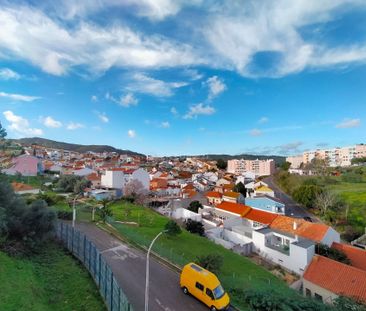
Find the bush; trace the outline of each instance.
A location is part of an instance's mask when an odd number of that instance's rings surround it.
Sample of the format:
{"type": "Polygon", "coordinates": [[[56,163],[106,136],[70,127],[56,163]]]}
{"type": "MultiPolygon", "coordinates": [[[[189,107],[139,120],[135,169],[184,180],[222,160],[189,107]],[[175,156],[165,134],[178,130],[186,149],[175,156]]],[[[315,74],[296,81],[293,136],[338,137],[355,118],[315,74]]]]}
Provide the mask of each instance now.
{"type": "Polygon", "coordinates": [[[166,231],[167,229],[167,235],[173,237],[179,235],[181,233],[181,229],[180,227],[175,221],[171,220],[167,222],[164,228],[166,231]]]}
{"type": "Polygon", "coordinates": [[[337,249],[335,249],[323,244],[320,244],[316,245],[316,253],[318,254],[329,258],[346,264],[350,264],[350,260],[349,259],[344,252],[341,251],[337,249]]]}
{"type": "Polygon", "coordinates": [[[338,310],[343,311],[366,311],[366,304],[360,301],[355,301],[350,298],[342,296],[340,296],[334,301],[334,305],[338,310]]]}
{"type": "Polygon", "coordinates": [[[198,210],[201,208],[203,208],[202,204],[198,201],[192,201],[189,205],[187,209],[195,213],[198,213],[198,210]]]}
{"type": "Polygon", "coordinates": [[[301,186],[295,189],[292,196],[293,196],[294,200],[308,208],[312,208],[314,204],[317,196],[318,195],[322,192],[322,190],[319,186],[315,185],[301,185],[301,186]]]}
{"type": "Polygon", "coordinates": [[[72,211],[57,211],[56,214],[57,212],[57,217],[58,219],[67,220],[72,220],[73,215],[72,211]]]}
{"type": "Polygon", "coordinates": [[[345,230],[342,234],[342,239],[346,240],[347,242],[351,242],[355,240],[362,235],[362,231],[359,231],[354,228],[355,227],[350,226],[346,226],[345,229],[345,230]]]}
{"type": "Polygon", "coordinates": [[[199,236],[204,236],[205,232],[203,224],[201,222],[192,220],[193,219],[189,219],[185,222],[186,230],[189,231],[191,233],[201,235],[199,236]]]}
{"type": "Polygon", "coordinates": [[[209,255],[205,255],[197,257],[196,263],[200,266],[216,274],[218,274],[220,271],[222,267],[223,263],[223,258],[221,255],[217,254],[207,254],[209,255]]]}

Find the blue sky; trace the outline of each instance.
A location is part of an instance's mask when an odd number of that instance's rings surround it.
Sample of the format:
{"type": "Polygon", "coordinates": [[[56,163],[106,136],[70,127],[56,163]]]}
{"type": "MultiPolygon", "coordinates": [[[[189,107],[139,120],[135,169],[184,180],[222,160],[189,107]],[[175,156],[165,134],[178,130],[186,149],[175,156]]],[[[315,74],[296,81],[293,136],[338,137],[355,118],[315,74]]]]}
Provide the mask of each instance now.
{"type": "Polygon", "coordinates": [[[86,144],[107,144],[153,155],[203,154],[210,153],[296,154],[311,149],[366,143],[366,2],[359,0],[254,1],[154,0],[92,0],[82,4],[71,1],[0,1],[0,120],[11,138],[39,136],[62,141],[86,144]]]}

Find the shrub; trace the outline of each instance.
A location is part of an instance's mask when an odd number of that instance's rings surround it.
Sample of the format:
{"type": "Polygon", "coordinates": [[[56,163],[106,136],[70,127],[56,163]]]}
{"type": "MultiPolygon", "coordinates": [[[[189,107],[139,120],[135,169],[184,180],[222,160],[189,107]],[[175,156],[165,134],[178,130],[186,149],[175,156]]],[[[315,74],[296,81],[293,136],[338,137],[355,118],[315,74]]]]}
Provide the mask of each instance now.
{"type": "Polygon", "coordinates": [[[73,214],[72,211],[57,211],[56,214],[57,212],[57,217],[58,219],[67,220],[72,220],[72,219],[73,214]]]}
{"type": "Polygon", "coordinates": [[[180,227],[175,221],[171,220],[167,222],[164,228],[166,231],[167,229],[167,235],[173,237],[179,235],[181,233],[181,229],[180,227]]]}
{"type": "Polygon", "coordinates": [[[308,208],[312,207],[314,205],[316,198],[322,191],[322,190],[319,186],[315,185],[301,185],[301,186],[295,189],[293,193],[293,198],[299,203],[303,205],[308,208]]]}
{"type": "Polygon", "coordinates": [[[223,258],[221,255],[217,254],[207,254],[209,255],[205,255],[197,257],[196,261],[198,265],[216,274],[218,274],[220,271],[222,267],[223,263],[223,258]]]}
{"type": "Polygon", "coordinates": [[[193,219],[189,219],[185,222],[186,230],[189,231],[191,233],[201,235],[199,236],[204,236],[205,232],[203,224],[201,222],[192,220],[193,219]]]}
{"type": "Polygon", "coordinates": [[[346,264],[350,264],[350,260],[349,259],[344,252],[341,251],[337,249],[335,249],[323,244],[320,244],[316,245],[316,253],[318,254],[329,258],[346,264]]]}
{"type": "Polygon", "coordinates": [[[203,207],[202,204],[198,201],[192,201],[189,205],[187,209],[195,213],[198,213],[198,210],[203,207]]]}

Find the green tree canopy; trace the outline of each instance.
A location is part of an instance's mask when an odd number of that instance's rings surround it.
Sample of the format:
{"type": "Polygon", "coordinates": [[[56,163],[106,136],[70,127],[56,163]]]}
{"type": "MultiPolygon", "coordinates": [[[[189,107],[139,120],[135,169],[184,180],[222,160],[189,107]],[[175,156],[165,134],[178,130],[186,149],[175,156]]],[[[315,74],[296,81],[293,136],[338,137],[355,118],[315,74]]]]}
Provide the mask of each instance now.
{"type": "Polygon", "coordinates": [[[216,164],[217,168],[224,170],[227,168],[227,161],[226,161],[222,159],[218,159],[216,164]]]}
{"type": "Polygon", "coordinates": [[[233,191],[240,193],[245,197],[246,197],[247,193],[247,189],[246,189],[244,184],[241,182],[238,183],[234,186],[233,191]]]}
{"type": "Polygon", "coordinates": [[[294,199],[294,200],[308,208],[310,208],[314,206],[316,198],[322,191],[322,188],[316,185],[302,185],[300,186],[294,190],[292,195],[294,199]]]}
{"type": "Polygon", "coordinates": [[[203,208],[202,204],[199,201],[195,200],[196,201],[192,201],[189,205],[187,209],[195,213],[198,213],[198,210],[201,208],[203,208]]]}
{"type": "Polygon", "coordinates": [[[171,220],[167,222],[164,229],[167,231],[166,234],[171,237],[177,236],[178,235],[182,232],[180,227],[175,221],[171,220]]]}
{"type": "Polygon", "coordinates": [[[197,234],[201,236],[204,236],[205,232],[204,227],[202,223],[202,222],[191,220],[193,219],[188,219],[185,224],[186,226],[186,230],[190,232],[190,233],[197,234]]]}

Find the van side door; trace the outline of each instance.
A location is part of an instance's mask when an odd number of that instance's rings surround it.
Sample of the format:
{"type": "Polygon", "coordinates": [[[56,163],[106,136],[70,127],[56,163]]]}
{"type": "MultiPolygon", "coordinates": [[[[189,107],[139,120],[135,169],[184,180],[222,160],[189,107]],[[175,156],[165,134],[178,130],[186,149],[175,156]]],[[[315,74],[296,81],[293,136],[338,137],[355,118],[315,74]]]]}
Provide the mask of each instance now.
{"type": "Polygon", "coordinates": [[[206,305],[210,306],[215,305],[214,302],[214,295],[211,289],[207,288],[206,287],[204,295],[205,297],[205,301],[206,305]]]}
{"type": "Polygon", "coordinates": [[[204,295],[204,285],[199,282],[196,281],[195,286],[195,294],[194,296],[201,301],[205,303],[206,302],[204,298],[205,298],[204,295]]]}

